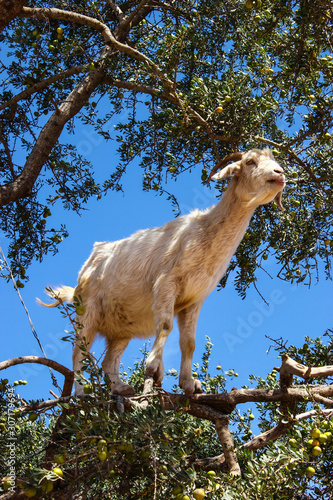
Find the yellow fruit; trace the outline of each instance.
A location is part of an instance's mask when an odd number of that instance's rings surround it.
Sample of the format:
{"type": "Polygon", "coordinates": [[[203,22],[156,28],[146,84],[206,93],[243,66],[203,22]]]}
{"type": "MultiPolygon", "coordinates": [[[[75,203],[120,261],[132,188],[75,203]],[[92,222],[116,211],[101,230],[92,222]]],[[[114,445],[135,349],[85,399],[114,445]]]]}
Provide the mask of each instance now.
{"type": "Polygon", "coordinates": [[[223,107],[222,106],[218,106],[216,109],[216,110],[218,113],[222,113],[223,109],[223,107]]]}
{"type": "Polygon", "coordinates": [[[306,470],[306,474],[308,477],[312,477],[315,473],[315,469],[313,467],[309,466],[309,468],[308,466],[306,470]]]}
{"type": "Polygon", "coordinates": [[[91,394],[93,391],[93,389],[91,385],[89,384],[85,384],[83,390],[85,395],[86,394],[91,394]]]}
{"type": "Polygon", "coordinates": [[[28,498],[32,498],[33,497],[37,494],[37,490],[34,488],[29,488],[25,490],[25,494],[28,498]]]}
{"type": "Polygon", "coordinates": [[[211,477],[212,477],[216,476],[216,472],[212,470],[211,470],[207,472],[207,475],[211,477]]]}
{"type": "Polygon", "coordinates": [[[253,2],[251,0],[247,0],[246,2],[246,6],[249,10],[250,9],[253,7],[253,2]]]}
{"type": "Polygon", "coordinates": [[[4,481],[3,485],[3,489],[6,491],[10,490],[9,489],[12,485],[11,481],[7,480],[5,481],[4,481]]]}
{"type": "Polygon", "coordinates": [[[104,461],[105,461],[107,457],[107,454],[104,450],[103,452],[99,452],[98,455],[99,460],[104,461]]]}
{"type": "Polygon", "coordinates": [[[318,446],[315,446],[312,450],[313,457],[314,456],[318,456],[322,453],[322,449],[318,446]]]}
{"type": "Polygon", "coordinates": [[[104,449],[105,446],[106,448],[107,443],[104,439],[100,439],[102,440],[99,440],[97,447],[98,445],[98,450],[101,451],[105,450],[104,449]]]}
{"type": "Polygon", "coordinates": [[[320,435],[321,433],[319,429],[318,428],[314,428],[310,431],[311,437],[314,437],[312,438],[317,439],[320,435]]]}
{"type": "Polygon", "coordinates": [[[52,491],[53,489],[53,485],[52,481],[48,481],[44,483],[42,483],[41,487],[44,492],[48,493],[52,491]]]}
{"type": "Polygon", "coordinates": [[[54,468],[52,472],[58,476],[58,477],[62,478],[63,476],[63,471],[59,468],[55,467],[57,468],[54,468]]]}
{"type": "Polygon", "coordinates": [[[58,454],[54,456],[54,462],[58,464],[63,464],[65,461],[64,456],[60,454],[58,454]]]}
{"type": "Polygon", "coordinates": [[[175,496],[181,493],[182,493],[183,489],[180,485],[176,485],[172,490],[172,494],[175,496]]]}
{"type": "Polygon", "coordinates": [[[62,35],[63,33],[63,29],[59,27],[57,29],[57,34],[62,35]]]}
{"type": "Polygon", "coordinates": [[[329,431],[327,431],[324,433],[327,437],[327,441],[330,442],[332,439],[332,433],[329,431]]]}
{"type": "Polygon", "coordinates": [[[195,500],[202,500],[205,496],[205,492],[202,488],[198,488],[193,491],[193,496],[195,500]]]}
{"type": "Polygon", "coordinates": [[[320,434],[319,439],[318,437],[319,443],[324,444],[328,441],[327,435],[325,434],[320,434]]]}

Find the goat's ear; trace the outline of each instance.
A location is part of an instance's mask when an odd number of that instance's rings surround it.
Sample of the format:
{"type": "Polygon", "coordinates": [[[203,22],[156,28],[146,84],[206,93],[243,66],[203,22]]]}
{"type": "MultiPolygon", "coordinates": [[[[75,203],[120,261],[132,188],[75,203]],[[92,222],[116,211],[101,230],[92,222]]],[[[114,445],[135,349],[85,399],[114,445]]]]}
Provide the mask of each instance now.
{"type": "Polygon", "coordinates": [[[234,176],[239,176],[241,168],[239,162],[236,162],[224,168],[212,176],[213,181],[214,180],[219,180],[224,178],[228,178],[234,176]]]}
{"type": "Polygon", "coordinates": [[[280,191],[275,197],[273,201],[275,202],[280,209],[280,210],[284,211],[285,210],[282,204],[282,191],[280,191]]]}

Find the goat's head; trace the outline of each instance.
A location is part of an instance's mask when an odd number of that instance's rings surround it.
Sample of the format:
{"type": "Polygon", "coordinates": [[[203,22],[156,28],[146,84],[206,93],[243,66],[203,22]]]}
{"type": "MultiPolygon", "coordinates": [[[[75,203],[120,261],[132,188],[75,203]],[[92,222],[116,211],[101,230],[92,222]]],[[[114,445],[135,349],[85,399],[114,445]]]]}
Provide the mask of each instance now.
{"type": "Polygon", "coordinates": [[[281,166],[276,162],[272,153],[269,149],[259,150],[254,149],[246,153],[235,153],[228,156],[222,160],[211,172],[209,179],[217,180],[229,177],[234,177],[235,192],[241,201],[253,206],[262,205],[274,200],[282,211],[283,209],[281,201],[282,191],[285,185],[285,177],[281,166]],[[217,169],[222,167],[231,160],[235,162],[225,167],[214,175],[217,169]]]}

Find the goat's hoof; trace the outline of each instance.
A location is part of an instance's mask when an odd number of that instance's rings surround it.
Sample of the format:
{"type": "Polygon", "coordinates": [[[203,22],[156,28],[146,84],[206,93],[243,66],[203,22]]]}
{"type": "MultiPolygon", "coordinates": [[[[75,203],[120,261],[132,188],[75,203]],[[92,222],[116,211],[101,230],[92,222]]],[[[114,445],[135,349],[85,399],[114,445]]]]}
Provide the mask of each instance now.
{"type": "Polygon", "coordinates": [[[203,392],[200,381],[197,379],[190,377],[192,378],[187,378],[182,381],[180,379],[180,384],[179,382],[180,387],[184,390],[186,396],[191,396],[194,394],[199,394],[203,393],[203,392]]]}
{"type": "Polygon", "coordinates": [[[123,385],[120,386],[120,385],[112,389],[112,394],[116,395],[131,396],[135,395],[136,393],[133,387],[127,384],[123,384],[123,385]]]}
{"type": "Polygon", "coordinates": [[[162,361],[158,359],[156,359],[150,362],[146,362],[146,376],[151,377],[153,378],[155,387],[156,386],[161,386],[164,374],[164,366],[162,361]]]}

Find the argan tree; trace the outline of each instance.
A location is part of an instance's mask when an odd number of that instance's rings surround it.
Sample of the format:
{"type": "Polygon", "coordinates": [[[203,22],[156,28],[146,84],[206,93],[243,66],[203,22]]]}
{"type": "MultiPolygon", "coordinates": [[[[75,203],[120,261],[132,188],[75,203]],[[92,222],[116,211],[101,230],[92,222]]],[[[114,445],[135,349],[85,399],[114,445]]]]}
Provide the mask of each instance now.
{"type": "MultiPolygon", "coordinates": [[[[99,198],[122,188],[122,178],[132,164],[142,172],[142,188],[169,197],[177,213],[177,201],[166,183],[175,177],[181,181],[183,171],[191,170],[204,185],[215,163],[233,151],[269,146],[285,169],[288,182],[284,197],[285,212],[279,212],[273,203],[257,210],[250,227],[228,270],[236,270],[235,285],[242,297],[271,253],[277,258],[280,279],[310,284],[322,274],[331,277],[332,234],[333,14],[332,0],[201,0],[55,1],[51,2],[0,0],[1,82],[0,99],[0,227],[8,239],[8,262],[18,287],[23,286],[30,262],[56,250],[68,231],[64,224],[57,228],[52,222],[53,206],[61,203],[65,209],[80,212],[91,196],[99,198]],[[117,161],[102,172],[77,149],[75,128],[92,127],[107,144],[117,161]]],[[[180,499],[326,499],[332,498],[332,385],[332,331],[327,331],[324,344],[321,339],[307,339],[300,349],[280,343],[276,346],[284,361],[264,379],[253,376],[254,388],[226,391],[226,377],[235,375],[209,372],[210,345],[208,341],[198,373],[208,392],[189,399],[177,393],[152,392],[144,382],[142,362],[133,369],[129,382],[144,394],[135,398],[110,397],[102,372],[92,357],[87,354],[87,393],[87,397],[75,400],[69,395],[73,374],[67,369],[44,359],[67,376],[62,399],[27,402],[14,396],[7,378],[0,383],[0,438],[16,433],[17,480],[14,490],[6,474],[10,448],[0,458],[3,498],[43,497],[47,498],[180,499]],[[252,412],[239,412],[238,404],[252,401],[259,413],[257,436],[251,435],[252,412]],[[9,403],[13,420],[8,420],[9,403]]],[[[0,363],[1,370],[20,362],[43,362],[39,359],[16,359],[0,363]]]]}
{"type": "Polygon", "coordinates": [[[288,280],[309,281],[312,271],[316,276],[318,260],[324,260],[326,273],[330,274],[332,198],[332,72],[332,6],[330,0],[300,1],[170,1],[149,0],[117,2],[107,0],[92,2],[32,2],[21,7],[18,2],[2,1],[0,7],[3,17],[2,45],[0,115],[1,184],[0,188],[1,228],[10,240],[9,257],[17,279],[26,277],[26,269],[33,258],[41,259],[46,252],[55,250],[67,233],[65,225],[52,227],[52,205],[62,203],[66,209],[78,211],[91,196],[101,197],[109,190],[121,190],[121,179],[132,161],[142,169],[143,189],[163,192],[170,177],[180,176],[184,170],[192,169],[204,183],[208,173],[220,158],[233,151],[269,145],[287,172],[286,213],[280,216],[273,206],[257,211],[245,244],[240,248],[231,266],[238,269],[236,284],[241,294],[255,278],[255,270],[272,251],[280,263],[280,277],[288,280]],[[75,143],[75,127],[79,124],[94,127],[117,156],[116,168],[109,164],[104,181],[98,183],[94,177],[94,165],[78,153],[75,143]],[[73,140],[66,144],[62,138],[63,131],[73,134],[73,140]],[[121,118],[115,127],[108,126],[121,112],[121,118]]]}

